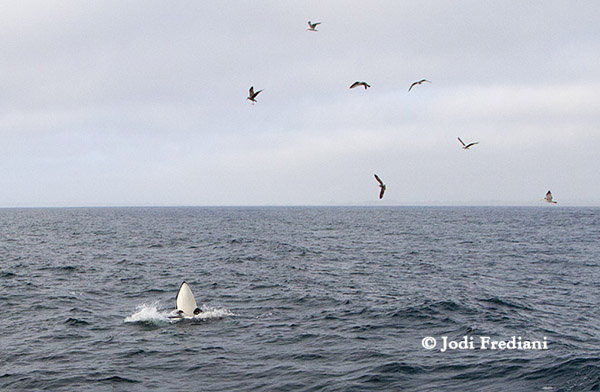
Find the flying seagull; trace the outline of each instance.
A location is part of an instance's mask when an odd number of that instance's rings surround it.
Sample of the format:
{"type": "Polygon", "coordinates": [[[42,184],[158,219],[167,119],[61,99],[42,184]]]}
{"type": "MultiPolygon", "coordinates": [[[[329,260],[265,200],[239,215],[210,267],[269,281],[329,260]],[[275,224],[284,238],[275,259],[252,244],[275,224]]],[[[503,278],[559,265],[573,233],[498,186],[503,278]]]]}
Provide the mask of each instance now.
{"type": "Polygon", "coordinates": [[[322,22],[320,22],[311,23],[311,21],[308,21],[308,26],[310,27],[306,30],[316,32],[319,31],[315,28],[322,22]]]}
{"type": "Polygon", "coordinates": [[[467,144],[466,144],[458,137],[459,142],[461,143],[463,147],[462,148],[466,150],[470,148],[470,147],[479,143],[480,142],[474,142],[467,144]]]}
{"type": "Polygon", "coordinates": [[[351,89],[359,86],[363,86],[365,89],[365,91],[368,87],[372,87],[370,85],[363,81],[355,81],[349,88],[351,89]]]}
{"type": "Polygon", "coordinates": [[[413,82],[410,86],[408,90],[410,92],[412,88],[416,85],[419,85],[425,82],[431,83],[431,82],[425,79],[421,79],[423,80],[413,82]]]}
{"type": "Polygon", "coordinates": [[[383,182],[376,173],[375,175],[374,173],[375,178],[379,183],[380,191],[379,198],[382,199],[384,195],[386,189],[386,185],[383,182]]]}
{"type": "Polygon", "coordinates": [[[253,102],[253,103],[257,102],[255,98],[256,98],[259,93],[263,91],[264,90],[260,90],[256,92],[254,92],[254,88],[252,85],[249,90],[249,96],[246,98],[249,100],[253,102]]]}
{"type": "Polygon", "coordinates": [[[552,203],[556,204],[557,202],[553,200],[553,198],[552,194],[550,190],[549,189],[545,196],[542,200],[548,203],[552,203]]]}

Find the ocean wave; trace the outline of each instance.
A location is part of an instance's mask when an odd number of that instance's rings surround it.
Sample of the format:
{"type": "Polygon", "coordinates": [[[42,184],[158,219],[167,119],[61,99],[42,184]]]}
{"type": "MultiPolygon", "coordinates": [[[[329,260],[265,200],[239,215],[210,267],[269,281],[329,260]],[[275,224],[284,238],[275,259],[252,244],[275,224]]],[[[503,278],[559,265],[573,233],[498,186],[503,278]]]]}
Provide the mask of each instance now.
{"type": "Polygon", "coordinates": [[[102,378],[96,381],[103,383],[115,384],[115,383],[119,384],[126,383],[124,384],[136,383],[140,383],[140,381],[138,380],[117,376],[112,376],[108,377],[102,378]]]}
{"type": "Polygon", "coordinates": [[[64,322],[67,324],[73,326],[82,326],[89,325],[90,323],[84,320],[79,319],[75,318],[69,318],[64,322]]]}
{"type": "Polygon", "coordinates": [[[498,305],[503,307],[528,310],[533,310],[532,306],[528,304],[524,301],[520,299],[520,303],[515,302],[505,298],[495,297],[481,299],[481,301],[492,305],[498,305]]]}
{"type": "Polygon", "coordinates": [[[573,358],[553,361],[555,362],[545,366],[536,371],[524,375],[524,379],[529,380],[536,380],[543,379],[547,384],[552,385],[561,386],[558,390],[565,391],[596,391],[600,390],[600,360],[596,357],[582,357],[573,358]]]}
{"type": "Polygon", "coordinates": [[[398,317],[403,318],[431,319],[432,317],[441,316],[445,317],[452,313],[471,314],[475,314],[476,310],[466,304],[448,299],[449,300],[426,300],[421,304],[409,306],[409,307],[392,312],[391,317],[394,318],[398,317]]]}

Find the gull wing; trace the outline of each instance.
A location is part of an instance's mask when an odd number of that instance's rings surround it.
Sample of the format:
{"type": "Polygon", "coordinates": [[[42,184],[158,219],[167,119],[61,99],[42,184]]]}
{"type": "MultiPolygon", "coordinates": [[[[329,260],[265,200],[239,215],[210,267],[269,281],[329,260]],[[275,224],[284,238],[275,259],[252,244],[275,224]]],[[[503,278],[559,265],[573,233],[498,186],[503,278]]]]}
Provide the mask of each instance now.
{"type": "Polygon", "coordinates": [[[459,138],[461,137],[458,137],[459,142],[464,146],[462,147],[466,147],[465,143],[459,138]]]}
{"type": "Polygon", "coordinates": [[[477,144],[480,142],[473,142],[469,144],[464,147],[467,148],[467,149],[472,146],[477,144]]]}
{"type": "Polygon", "coordinates": [[[362,82],[357,81],[353,83],[349,88],[351,89],[356,87],[362,84],[360,83],[362,82]]]}
{"type": "Polygon", "coordinates": [[[378,181],[381,186],[384,186],[384,184],[382,180],[381,180],[377,174],[374,174],[375,179],[378,181]]]}
{"type": "Polygon", "coordinates": [[[412,91],[411,90],[415,85],[419,85],[425,82],[432,83],[429,80],[423,79],[412,83],[408,90],[408,91],[412,91]]]}
{"type": "Polygon", "coordinates": [[[382,199],[384,195],[386,188],[385,186],[382,186],[381,189],[379,196],[380,199],[382,199]]]}

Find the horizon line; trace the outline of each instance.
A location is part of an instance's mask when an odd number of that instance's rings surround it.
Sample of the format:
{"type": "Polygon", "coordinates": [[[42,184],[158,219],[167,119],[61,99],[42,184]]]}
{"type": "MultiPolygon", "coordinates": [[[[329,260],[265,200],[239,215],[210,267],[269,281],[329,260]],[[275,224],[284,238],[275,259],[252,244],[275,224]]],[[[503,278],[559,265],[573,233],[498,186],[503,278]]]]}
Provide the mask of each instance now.
{"type": "Polygon", "coordinates": [[[114,204],[92,205],[41,205],[19,206],[0,206],[0,210],[17,209],[66,209],[121,208],[326,208],[350,208],[354,207],[377,208],[394,208],[435,207],[462,207],[469,208],[492,207],[504,207],[527,208],[537,207],[541,208],[546,207],[557,208],[562,207],[585,208],[600,208],[600,204],[596,203],[584,204],[557,204],[549,205],[546,203],[541,204],[529,203],[530,204],[520,203],[503,204],[497,203],[482,203],[464,204],[450,203],[446,204],[438,203],[416,203],[412,204],[406,203],[401,204],[349,203],[341,203],[337,204],[237,204],[209,205],[173,204],[158,205],[114,204]]]}

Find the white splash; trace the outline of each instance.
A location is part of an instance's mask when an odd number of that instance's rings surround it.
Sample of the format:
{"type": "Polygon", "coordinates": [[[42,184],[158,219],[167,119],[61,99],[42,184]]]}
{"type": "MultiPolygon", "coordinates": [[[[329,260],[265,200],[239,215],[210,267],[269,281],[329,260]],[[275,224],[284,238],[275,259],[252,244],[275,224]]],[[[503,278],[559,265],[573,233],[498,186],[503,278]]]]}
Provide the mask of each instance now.
{"type": "Polygon", "coordinates": [[[158,303],[153,303],[151,304],[144,304],[138,305],[135,313],[130,316],[125,318],[123,322],[170,322],[169,316],[170,313],[165,311],[158,311],[158,303]]]}
{"type": "Polygon", "coordinates": [[[193,317],[193,319],[202,319],[223,318],[228,316],[232,316],[235,314],[225,308],[217,308],[208,306],[204,304],[201,306],[202,312],[199,314],[193,317]]]}
{"type": "Polygon", "coordinates": [[[159,310],[158,303],[154,303],[150,304],[144,304],[138,305],[135,313],[125,318],[123,322],[135,322],[158,323],[173,323],[185,320],[197,320],[220,319],[225,317],[234,315],[235,314],[225,308],[218,308],[202,305],[202,312],[194,317],[188,318],[171,318],[174,312],[166,310],[159,310]]]}

